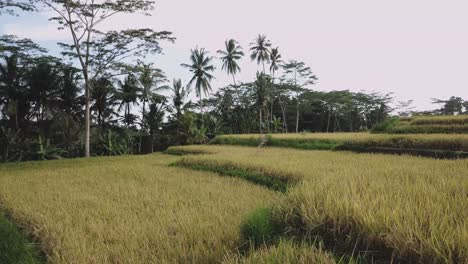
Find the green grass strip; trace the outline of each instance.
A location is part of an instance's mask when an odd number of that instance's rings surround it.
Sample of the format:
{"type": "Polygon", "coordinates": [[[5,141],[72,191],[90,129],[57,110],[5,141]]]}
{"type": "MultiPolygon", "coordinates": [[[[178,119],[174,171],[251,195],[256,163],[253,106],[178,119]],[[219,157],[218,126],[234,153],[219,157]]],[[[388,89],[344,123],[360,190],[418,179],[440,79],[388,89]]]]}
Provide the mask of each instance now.
{"type": "Polygon", "coordinates": [[[4,213],[0,212],[0,263],[5,264],[15,264],[19,263],[24,264],[32,264],[43,263],[42,259],[41,254],[38,248],[27,240],[27,239],[7,217],[4,213]]]}

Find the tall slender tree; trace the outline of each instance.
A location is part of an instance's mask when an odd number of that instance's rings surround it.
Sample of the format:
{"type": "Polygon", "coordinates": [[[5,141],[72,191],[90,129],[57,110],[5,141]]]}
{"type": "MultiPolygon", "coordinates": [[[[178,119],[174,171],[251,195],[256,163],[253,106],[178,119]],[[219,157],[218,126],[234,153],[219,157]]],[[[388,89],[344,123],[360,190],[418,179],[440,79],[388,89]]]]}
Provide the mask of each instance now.
{"type": "Polygon", "coordinates": [[[294,60],[290,60],[290,61],[282,66],[285,72],[286,79],[289,83],[293,85],[292,89],[296,94],[296,133],[300,132],[299,131],[299,116],[300,112],[299,109],[300,105],[300,101],[299,94],[304,91],[305,87],[309,85],[315,84],[317,78],[312,72],[310,68],[306,66],[304,62],[299,62],[294,60]]]}
{"type": "MultiPolygon", "coordinates": [[[[259,78],[263,82],[256,84],[266,86],[265,79],[266,70],[265,67],[265,63],[269,63],[270,59],[270,53],[271,53],[270,49],[272,45],[265,35],[261,35],[259,34],[255,40],[250,44],[251,56],[251,61],[256,61],[258,65],[262,64],[263,69],[262,74],[262,78],[259,78]]],[[[262,132],[263,125],[262,114],[262,109],[263,108],[259,109],[260,113],[260,132],[262,132]]],[[[261,90],[266,90],[266,87],[261,87],[261,90]]],[[[266,119],[269,127],[268,115],[266,119]]],[[[268,114],[268,107],[267,112],[268,114]]],[[[258,80],[258,75],[257,78],[258,80]]]]}
{"type": "Polygon", "coordinates": [[[140,85],[140,92],[139,97],[142,103],[142,119],[141,117],[142,125],[142,129],[146,129],[145,116],[146,111],[146,107],[148,103],[153,97],[158,95],[158,92],[169,89],[168,85],[163,85],[168,81],[164,72],[160,69],[153,67],[153,64],[147,64],[140,62],[137,67],[139,76],[138,80],[140,85]]]}
{"type": "Polygon", "coordinates": [[[240,73],[241,69],[238,62],[244,55],[242,48],[236,40],[230,39],[225,42],[225,50],[219,50],[217,53],[221,55],[222,65],[222,70],[225,70],[228,75],[232,75],[234,86],[237,86],[235,76],[238,73],[240,73]]]}
{"type": "Polygon", "coordinates": [[[157,92],[168,89],[169,87],[165,85],[159,85],[168,81],[164,73],[161,69],[155,68],[154,69],[153,64],[146,64],[140,61],[137,67],[139,74],[139,78],[140,90],[139,97],[142,103],[142,109],[141,124],[139,142],[139,151],[141,154],[141,150],[142,142],[143,132],[148,133],[148,124],[146,121],[146,106],[149,101],[156,96],[160,96],[157,92]]]}
{"type": "Polygon", "coordinates": [[[257,61],[257,64],[262,64],[263,68],[263,74],[265,74],[265,63],[268,63],[270,59],[270,53],[271,53],[270,49],[272,44],[271,43],[267,38],[265,35],[261,35],[259,34],[255,40],[250,44],[251,56],[252,61],[257,61]]]}
{"type": "Polygon", "coordinates": [[[117,97],[120,101],[120,104],[118,110],[124,109],[124,113],[123,120],[128,129],[132,123],[133,124],[136,118],[131,112],[131,106],[138,103],[138,82],[135,76],[130,73],[123,82],[119,82],[119,88],[117,91],[117,97]]]}
{"type": "Polygon", "coordinates": [[[83,1],[61,0],[30,0],[42,4],[55,13],[49,20],[56,21],[59,25],[59,30],[67,30],[71,36],[71,43],[60,43],[65,50],[64,54],[77,59],[81,68],[84,82],[85,102],[85,156],[90,157],[90,129],[91,125],[90,112],[92,81],[109,69],[117,66],[123,60],[131,56],[140,56],[150,53],[157,53],[161,52],[160,40],[174,40],[168,31],[156,32],[148,28],[140,29],[129,29],[118,31],[113,30],[105,32],[99,29],[99,25],[118,14],[142,13],[146,15],[154,8],[154,1],[142,0],[95,0],[83,1]]]}
{"type": "Polygon", "coordinates": [[[203,107],[202,94],[207,95],[212,89],[210,83],[214,77],[211,73],[216,69],[212,64],[213,57],[209,56],[206,50],[197,48],[192,51],[190,58],[190,64],[181,64],[182,67],[188,68],[193,75],[189,83],[189,88],[195,82],[195,88],[196,94],[200,99],[200,105],[202,120],[202,124],[204,123],[203,112],[203,107]]]}
{"type": "Polygon", "coordinates": [[[273,122],[273,112],[274,104],[275,84],[275,74],[278,69],[279,71],[279,67],[282,62],[281,58],[282,58],[281,54],[279,53],[279,49],[278,47],[271,49],[270,58],[270,72],[272,76],[272,85],[270,89],[270,99],[270,122],[273,122]]]}
{"type": "Polygon", "coordinates": [[[91,110],[93,110],[96,116],[97,124],[97,139],[100,140],[104,130],[106,124],[110,124],[112,118],[118,114],[114,111],[114,107],[118,105],[118,98],[116,90],[114,86],[113,80],[107,77],[101,77],[93,80],[92,85],[93,89],[91,93],[92,103],[91,110]]]}
{"type": "Polygon", "coordinates": [[[179,119],[182,115],[184,110],[186,110],[188,106],[189,108],[190,102],[185,104],[185,102],[187,98],[190,93],[190,91],[189,87],[185,86],[182,85],[182,80],[180,79],[175,79],[174,78],[172,87],[170,89],[172,93],[172,104],[173,104],[172,108],[175,113],[176,119],[179,119]]]}

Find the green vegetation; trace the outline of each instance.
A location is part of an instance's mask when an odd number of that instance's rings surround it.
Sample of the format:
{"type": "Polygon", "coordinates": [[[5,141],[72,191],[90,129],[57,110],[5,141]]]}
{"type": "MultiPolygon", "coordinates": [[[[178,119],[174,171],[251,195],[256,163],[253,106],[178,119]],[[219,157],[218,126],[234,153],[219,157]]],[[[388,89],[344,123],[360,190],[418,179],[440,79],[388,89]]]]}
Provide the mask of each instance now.
{"type": "MultiPolygon", "coordinates": [[[[468,135],[447,135],[441,134],[419,135],[395,135],[379,134],[357,133],[303,133],[299,134],[274,134],[267,137],[263,145],[277,147],[285,147],[309,150],[346,150],[360,152],[377,152],[399,154],[408,154],[441,158],[464,158],[468,157],[468,135]]],[[[262,138],[262,135],[225,135],[217,137],[211,141],[212,144],[229,145],[254,146],[258,146],[262,138]]]]}
{"type": "Polygon", "coordinates": [[[439,133],[446,133],[457,134],[468,133],[468,115],[451,115],[449,116],[418,116],[406,118],[396,118],[390,119],[374,127],[373,132],[377,133],[410,134],[415,134],[420,133],[424,134],[439,133]]]}
{"type": "Polygon", "coordinates": [[[371,254],[373,259],[433,263],[468,263],[468,233],[466,228],[468,216],[465,191],[468,187],[468,160],[447,161],[404,156],[395,156],[368,154],[358,155],[344,152],[305,151],[289,149],[236,147],[230,146],[190,146],[187,150],[208,150],[215,154],[187,157],[186,162],[219,164],[225,162],[240,169],[256,167],[260,171],[276,171],[276,174],[293,175],[303,178],[303,182],[290,189],[285,200],[281,200],[272,207],[271,218],[275,226],[283,227],[283,234],[294,235],[298,239],[312,240],[316,235],[333,244],[325,246],[330,249],[341,248],[350,253],[371,254]]]}
{"type": "Polygon", "coordinates": [[[27,239],[24,236],[11,221],[9,221],[5,215],[0,212],[0,263],[4,263],[6,264],[11,263],[34,264],[41,263],[39,251],[33,244],[28,243],[27,239]]]}

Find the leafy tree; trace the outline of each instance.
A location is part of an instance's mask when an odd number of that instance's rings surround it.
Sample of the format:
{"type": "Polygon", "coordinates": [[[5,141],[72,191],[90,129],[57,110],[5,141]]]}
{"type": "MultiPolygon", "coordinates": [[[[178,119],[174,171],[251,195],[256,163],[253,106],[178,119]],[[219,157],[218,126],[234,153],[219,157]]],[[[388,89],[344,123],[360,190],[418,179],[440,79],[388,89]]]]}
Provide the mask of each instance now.
{"type": "Polygon", "coordinates": [[[222,70],[225,70],[228,75],[232,75],[233,79],[233,83],[236,87],[237,86],[236,82],[235,75],[241,71],[241,69],[238,63],[239,60],[244,56],[244,52],[243,52],[241,47],[236,40],[232,39],[231,39],[225,42],[225,50],[219,50],[218,53],[222,56],[221,59],[223,64],[222,65],[222,70]]]}
{"type": "Polygon", "coordinates": [[[4,0],[0,0],[0,15],[4,13],[7,14],[12,15],[16,15],[17,10],[18,11],[35,11],[36,9],[34,5],[33,6],[32,1],[24,1],[4,0]]]}
{"type": "Polygon", "coordinates": [[[157,53],[161,52],[160,40],[174,40],[168,31],[156,32],[150,29],[131,29],[103,32],[98,30],[99,25],[118,14],[142,13],[148,15],[154,7],[154,2],[145,0],[121,0],[117,1],[109,0],[98,1],[94,0],[87,1],[57,0],[34,0],[37,2],[54,11],[56,16],[51,17],[50,20],[55,21],[59,24],[59,30],[67,30],[72,38],[72,43],[60,43],[65,50],[64,54],[77,59],[81,68],[84,82],[85,102],[85,156],[90,157],[90,124],[91,84],[93,80],[102,75],[107,69],[116,67],[125,59],[132,56],[141,56],[147,53],[157,53]]]}
{"type": "Polygon", "coordinates": [[[440,110],[441,114],[446,115],[452,115],[463,114],[463,109],[465,105],[465,101],[460,97],[451,96],[448,100],[434,99],[433,98],[433,103],[436,104],[441,104],[443,105],[441,109],[440,110]]]}
{"type": "Polygon", "coordinates": [[[300,112],[299,109],[300,105],[299,94],[304,91],[304,90],[308,85],[312,85],[316,83],[317,78],[311,71],[310,67],[306,67],[305,62],[300,62],[293,60],[291,60],[282,66],[285,72],[285,79],[288,83],[293,84],[292,91],[296,93],[296,133],[299,133],[299,116],[300,112]]]}
{"type": "MultiPolygon", "coordinates": [[[[181,64],[182,67],[188,68],[193,75],[189,83],[189,88],[195,82],[195,88],[196,94],[200,99],[200,103],[202,100],[202,93],[206,95],[212,90],[210,82],[215,77],[209,72],[214,72],[215,68],[212,64],[213,57],[210,57],[205,49],[196,48],[196,49],[192,51],[190,58],[190,64],[181,64]]],[[[203,107],[201,102],[201,111],[202,117],[203,115],[203,107]]],[[[203,123],[203,117],[202,118],[203,123]]]]}
{"type": "Polygon", "coordinates": [[[407,101],[399,101],[396,107],[396,108],[398,111],[398,116],[403,117],[407,117],[411,116],[411,115],[415,108],[416,107],[412,106],[414,102],[413,100],[409,100],[407,101]]]}

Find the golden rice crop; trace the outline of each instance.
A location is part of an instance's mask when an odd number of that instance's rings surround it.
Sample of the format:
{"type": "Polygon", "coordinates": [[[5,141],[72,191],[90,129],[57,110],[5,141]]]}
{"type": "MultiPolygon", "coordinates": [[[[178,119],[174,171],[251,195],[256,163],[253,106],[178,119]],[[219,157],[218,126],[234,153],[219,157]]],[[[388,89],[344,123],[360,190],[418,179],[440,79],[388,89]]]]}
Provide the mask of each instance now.
{"type": "Polygon", "coordinates": [[[454,115],[450,116],[423,116],[415,117],[410,120],[411,125],[425,125],[436,124],[449,125],[453,125],[457,124],[459,125],[468,124],[468,115],[454,115]]]}
{"type": "MultiPolygon", "coordinates": [[[[376,147],[385,148],[410,149],[444,150],[455,151],[468,151],[468,134],[407,134],[409,135],[385,134],[355,133],[302,133],[298,134],[276,134],[270,135],[270,141],[268,145],[308,149],[335,149],[343,146],[347,149],[376,147]]],[[[217,144],[238,145],[247,145],[254,146],[261,135],[254,134],[246,135],[227,135],[219,136],[214,139],[213,143],[217,144]]]]}
{"type": "Polygon", "coordinates": [[[166,166],[179,158],[161,154],[156,155],[67,160],[0,165],[0,204],[11,216],[13,220],[40,241],[42,250],[46,253],[49,263],[215,263],[223,260],[225,254],[236,250],[239,237],[239,227],[245,214],[260,206],[266,205],[280,197],[277,193],[235,178],[224,178],[205,172],[199,172],[166,166]]]}
{"type": "Polygon", "coordinates": [[[320,249],[306,244],[298,245],[290,241],[280,241],[277,245],[273,245],[270,247],[266,247],[253,251],[248,255],[243,257],[236,255],[228,256],[223,262],[223,264],[283,264],[287,263],[308,264],[330,264],[337,263],[331,255],[320,249]]]}
{"type": "Polygon", "coordinates": [[[411,134],[418,133],[424,133],[428,134],[433,133],[468,133],[468,115],[452,115],[450,116],[418,116],[407,118],[396,118],[390,119],[374,127],[373,131],[381,133],[411,134]]]}
{"type": "Polygon", "coordinates": [[[436,160],[425,158],[371,154],[356,154],[345,152],[305,151],[290,149],[237,147],[229,146],[194,146],[185,148],[189,150],[208,150],[217,154],[189,157],[188,159],[220,162],[224,161],[236,164],[239,168],[256,166],[266,168],[270,171],[276,170],[278,174],[298,174],[304,178],[304,182],[291,189],[286,199],[273,209],[275,219],[290,231],[294,230],[302,234],[318,234],[336,241],[345,241],[349,246],[364,250],[375,250],[388,258],[403,259],[425,263],[468,263],[468,160],[436,160]]]}

